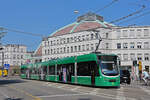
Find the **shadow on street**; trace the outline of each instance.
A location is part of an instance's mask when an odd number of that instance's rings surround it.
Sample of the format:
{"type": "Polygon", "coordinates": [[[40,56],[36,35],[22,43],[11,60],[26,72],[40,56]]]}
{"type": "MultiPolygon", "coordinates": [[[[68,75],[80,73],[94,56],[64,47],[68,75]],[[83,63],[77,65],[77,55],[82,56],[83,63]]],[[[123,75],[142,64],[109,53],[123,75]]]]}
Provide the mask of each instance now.
{"type": "Polygon", "coordinates": [[[6,100],[24,100],[21,98],[5,98],[7,99],[3,99],[6,100]]]}
{"type": "MultiPolygon", "coordinates": [[[[6,79],[4,80],[0,80],[0,86],[3,85],[13,84],[20,83],[24,83],[25,81],[17,79],[11,79],[13,80],[8,79],[10,80],[6,79]]],[[[9,100],[9,99],[8,98],[8,100],[9,100]]],[[[10,100],[11,100],[11,99],[10,98],[10,100]]],[[[18,99],[17,98],[17,100],[18,100],[18,99]]]]}
{"type": "Polygon", "coordinates": [[[92,100],[88,98],[80,98],[82,99],[78,99],[81,100],[92,100]]]}

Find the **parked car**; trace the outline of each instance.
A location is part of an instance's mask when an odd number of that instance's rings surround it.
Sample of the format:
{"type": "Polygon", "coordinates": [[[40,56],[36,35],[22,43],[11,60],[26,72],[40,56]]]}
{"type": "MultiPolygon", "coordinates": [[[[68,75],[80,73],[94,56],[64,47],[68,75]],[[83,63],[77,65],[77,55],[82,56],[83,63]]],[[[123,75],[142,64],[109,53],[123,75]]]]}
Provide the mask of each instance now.
{"type": "Polygon", "coordinates": [[[120,83],[125,83],[130,84],[131,83],[130,72],[127,70],[120,70],[120,83]]]}

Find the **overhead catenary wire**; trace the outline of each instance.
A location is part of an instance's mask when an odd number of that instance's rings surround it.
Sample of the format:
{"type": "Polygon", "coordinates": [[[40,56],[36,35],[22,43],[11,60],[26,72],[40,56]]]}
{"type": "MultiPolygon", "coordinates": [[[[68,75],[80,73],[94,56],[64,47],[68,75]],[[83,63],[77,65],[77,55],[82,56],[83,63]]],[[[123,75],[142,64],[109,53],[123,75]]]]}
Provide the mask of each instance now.
{"type": "Polygon", "coordinates": [[[11,29],[3,27],[2,26],[3,30],[4,30],[13,32],[25,34],[35,36],[44,38],[43,37],[45,36],[42,34],[38,34],[30,32],[26,32],[14,29],[11,29]]]}
{"type": "Polygon", "coordinates": [[[112,2],[106,5],[102,8],[99,9],[94,12],[97,13],[105,9],[106,8],[107,8],[116,2],[120,1],[118,0],[113,0],[112,2]]]}
{"type": "Polygon", "coordinates": [[[150,11],[149,11],[147,12],[146,12],[142,14],[141,14],[138,16],[136,16],[127,20],[123,21],[117,24],[120,24],[134,20],[143,16],[150,14],[150,11]]]}
{"type": "Polygon", "coordinates": [[[124,16],[120,18],[110,22],[111,23],[115,23],[125,19],[132,16],[140,13],[144,10],[146,6],[144,5],[143,4],[141,9],[129,14],[126,16],[124,16]]]}

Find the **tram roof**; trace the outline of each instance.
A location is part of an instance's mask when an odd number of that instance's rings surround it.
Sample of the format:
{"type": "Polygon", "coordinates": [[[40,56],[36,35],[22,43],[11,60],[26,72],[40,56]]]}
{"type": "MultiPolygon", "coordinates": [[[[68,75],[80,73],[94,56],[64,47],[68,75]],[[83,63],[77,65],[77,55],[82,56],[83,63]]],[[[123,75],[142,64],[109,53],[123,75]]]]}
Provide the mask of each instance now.
{"type": "Polygon", "coordinates": [[[62,64],[75,63],[75,57],[66,57],[68,58],[57,59],[57,64],[62,64]]]}
{"type": "Polygon", "coordinates": [[[103,54],[95,54],[98,56],[118,56],[115,54],[105,54],[101,53],[103,54]]]}
{"type": "Polygon", "coordinates": [[[26,68],[33,67],[33,64],[24,64],[26,65],[21,65],[20,68],[26,68]]]}
{"type": "Polygon", "coordinates": [[[54,60],[50,60],[45,62],[42,62],[31,64],[22,65],[21,68],[26,68],[35,67],[44,66],[42,67],[46,66],[45,67],[48,65],[52,65],[52,66],[56,64],[57,62],[58,65],[63,64],[69,64],[77,62],[79,63],[80,62],[95,61],[97,60],[97,56],[118,56],[114,54],[110,54],[96,53],[89,53],[91,54],[80,55],[76,57],[70,57],[62,58],[54,60]]]}

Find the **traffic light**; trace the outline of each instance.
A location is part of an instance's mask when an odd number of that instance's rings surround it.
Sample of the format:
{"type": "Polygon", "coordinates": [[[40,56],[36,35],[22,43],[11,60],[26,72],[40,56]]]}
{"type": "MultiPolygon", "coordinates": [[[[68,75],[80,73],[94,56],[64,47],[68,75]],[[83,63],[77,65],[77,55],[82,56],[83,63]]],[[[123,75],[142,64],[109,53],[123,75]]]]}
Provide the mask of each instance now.
{"type": "Polygon", "coordinates": [[[139,71],[142,71],[142,62],[140,60],[138,64],[139,71]]]}

